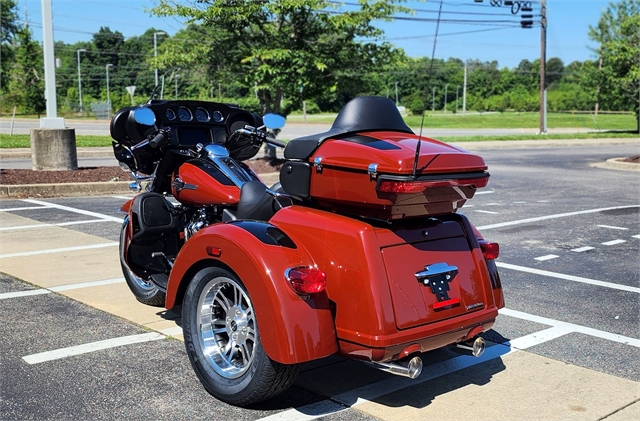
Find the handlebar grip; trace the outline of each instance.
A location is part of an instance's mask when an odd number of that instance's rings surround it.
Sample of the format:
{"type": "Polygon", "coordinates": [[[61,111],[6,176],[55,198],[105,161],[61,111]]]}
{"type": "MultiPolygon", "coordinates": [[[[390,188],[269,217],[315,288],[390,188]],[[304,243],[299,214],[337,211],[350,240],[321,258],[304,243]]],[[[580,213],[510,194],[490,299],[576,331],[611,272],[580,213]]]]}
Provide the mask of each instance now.
{"type": "Polygon", "coordinates": [[[274,146],[280,147],[284,148],[286,145],[286,143],[282,141],[276,139],[272,137],[268,136],[266,139],[266,142],[274,146]]]}
{"type": "Polygon", "coordinates": [[[150,140],[149,144],[151,148],[157,148],[160,144],[165,138],[165,134],[161,132],[160,131],[154,138],[150,140]]]}

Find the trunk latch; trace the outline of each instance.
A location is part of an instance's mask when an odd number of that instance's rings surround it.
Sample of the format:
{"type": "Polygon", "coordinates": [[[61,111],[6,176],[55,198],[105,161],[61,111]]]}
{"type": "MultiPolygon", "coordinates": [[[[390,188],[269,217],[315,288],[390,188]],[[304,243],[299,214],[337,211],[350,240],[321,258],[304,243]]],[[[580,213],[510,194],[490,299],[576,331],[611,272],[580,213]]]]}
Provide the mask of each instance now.
{"type": "Polygon", "coordinates": [[[458,268],[455,266],[451,266],[446,263],[442,262],[425,266],[424,271],[418,272],[415,275],[417,279],[420,283],[430,287],[431,291],[436,295],[438,301],[446,301],[450,299],[448,295],[449,288],[449,284],[455,277],[458,273],[458,268]]]}

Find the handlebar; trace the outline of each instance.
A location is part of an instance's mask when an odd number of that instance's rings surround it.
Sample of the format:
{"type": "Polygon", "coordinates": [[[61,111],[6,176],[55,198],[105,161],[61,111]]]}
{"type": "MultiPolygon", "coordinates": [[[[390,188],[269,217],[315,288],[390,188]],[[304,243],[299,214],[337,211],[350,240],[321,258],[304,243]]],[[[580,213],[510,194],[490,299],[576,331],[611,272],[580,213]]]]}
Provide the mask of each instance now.
{"type": "Polygon", "coordinates": [[[150,147],[152,148],[156,148],[163,142],[165,138],[165,134],[162,132],[160,132],[152,138],[149,142],[150,147]]]}
{"type": "Polygon", "coordinates": [[[286,145],[286,143],[282,141],[276,139],[270,136],[267,136],[265,140],[268,143],[274,146],[280,147],[284,148],[286,145]]]}

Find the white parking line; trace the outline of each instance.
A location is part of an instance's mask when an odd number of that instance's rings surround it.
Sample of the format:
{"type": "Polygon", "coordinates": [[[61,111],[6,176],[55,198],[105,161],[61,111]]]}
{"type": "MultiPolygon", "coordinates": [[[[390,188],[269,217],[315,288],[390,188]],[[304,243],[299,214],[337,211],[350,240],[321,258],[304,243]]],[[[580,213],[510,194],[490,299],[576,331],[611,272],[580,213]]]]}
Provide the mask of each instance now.
{"type": "Polygon", "coordinates": [[[601,243],[603,245],[609,246],[614,245],[621,244],[627,242],[624,240],[618,239],[610,241],[601,243]]]}
{"type": "Polygon", "coordinates": [[[638,235],[634,235],[631,237],[635,238],[640,239],[640,234],[638,235]]]}
{"type": "Polygon", "coordinates": [[[112,216],[90,211],[65,206],[52,203],[46,202],[30,199],[23,199],[22,201],[26,202],[58,209],[81,214],[98,218],[112,221],[122,223],[123,218],[114,217],[112,216]]]}
{"type": "Polygon", "coordinates": [[[578,253],[587,251],[595,249],[594,247],[588,246],[582,246],[584,247],[574,248],[576,249],[571,249],[572,252],[578,252],[578,253]]]}
{"type": "Polygon", "coordinates": [[[65,222],[52,224],[48,223],[33,224],[27,225],[7,227],[0,228],[0,231],[5,231],[18,230],[40,228],[44,227],[59,226],[61,227],[66,226],[85,224],[105,222],[112,222],[105,219],[93,219],[91,220],[86,220],[65,222]]]}
{"type": "Polygon", "coordinates": [[[496,265],[501,268],[514,270],[549,277],[583,283],[631,292],[638,293],[640,294],[640,288],[596,280],[569,275],[542,270],[521,266],[500,262],[496,262],[496,265]]]}
{"type": "Polygon", "coordinates": [[[28,296],[45,294],[83,288],[106,285],[125,282],[124,278],[114,278],[111,279],[78,283],[39,289],[30,290],[5,293],[0,294],[0,300],[14,298],[18,298],[28,296]]]}
{"type": "Polygon", "coordinates": [[[475,195],[491,194],[495,193],[495,191],[476,191],[475,195]]]}
{"type": "Polygon", "coordinates": [[[526,224],[527,223],[559,218],[594,213],[611,210],[625,209],[630,208],[636,208],[640,207],[640,205],[633,205],[629,206],[623,206],[604,208],[592,209],[580,211],[558,214],[549,215],[545,216],[530,218],[500,223],[477,227],[478,230],[484,230],[509,226],[526,224]]]}
{"type": "Polygon", "coordinates": [[[498,212],[493,211],[479,210],[475,210],[475,212],[489,214],[498,214],[498,212]]]}
{"type": "Polygon", "coordinates": [[[111,242],[107,243],[104,243],[88,245],[60,248],[54,249],[38,250],[26,252],[21,252],[4,254],[0,254],[0,258],[7,258],[28,256],[35,255],[53,253],[60,252],[75,251],[89,249],[101,248],[115,246],[119,244],[118,242],[111,242]]]}
{"type": "Polygon", "coordinates": [[[21,210],[34,210],[50,208],[53,206],[35,206],[33,207],[26,207],[10,208],[0,209],[0,212],[23,211],[21,210]]]}
{"type": "Polygon", "coordinates": [[[627,230],[630,228],[622,227],[613,226],[603,225],[596,225],[599,227],[611,229],[620,230],[627,230]]]}
{"type": "Polygon", "coordinates": [[[156,332],[128,336],[90,343],[34,354],[23,357],[23,360],[29,364],[36,364],[68,357],[97,351],[132,344],[153,341],[167,338],[166,336],[156,332]]]}
{"type": "Polygon", "coordinates": [[[534,258],[536,260],[541,261],[545,261],[557,258],[559,257],[558,255],[550,254],[548,255],[546,255],[534,258]]]}

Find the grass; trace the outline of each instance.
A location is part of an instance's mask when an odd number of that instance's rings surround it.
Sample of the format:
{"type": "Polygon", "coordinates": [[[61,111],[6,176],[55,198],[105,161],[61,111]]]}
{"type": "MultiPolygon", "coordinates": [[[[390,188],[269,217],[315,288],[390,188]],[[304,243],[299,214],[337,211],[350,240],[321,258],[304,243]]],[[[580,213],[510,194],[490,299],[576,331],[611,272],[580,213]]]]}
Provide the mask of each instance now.
{"type": "MultiPolygon", "coordinates": [[[[508,112],[502,113],[483,113],[469,112],[465,115],[439,112],[433,113],[428,111],[425,115],[424,124],[425,128],[485,129],[516,128],[539,128],[539,113],[535,112],[523,113],[508,112]]],[[[592,114],[548,113],[547,118],[547,128],[570,128],[596,130],[634,130],[637,125],[636,115],[632,114],[600,114],[596,116],[592,114]]],[[[320,123],[331,124],[335,118],[335,114],[317,114],[315,115],[307,115],[307,123],[320,123]]],[[[406,123],[413,128],[421,126],[421,116],[409,116],[404,118],[406,123]]],[[[298,123],[304,122],[301,114],[292,114],[287,117],[287,122],[298,123]]]]}
{"type": "MultiPolygon", "coordinates": [[[[10,136],[3,133],[0,137],[0,148],[30,148],[30,134],[22,134],[10,136]]],[[[81,135],[76,135],[76,147],[92,147],[111,146],[112,138],[109,136],[81,135]]]]}

